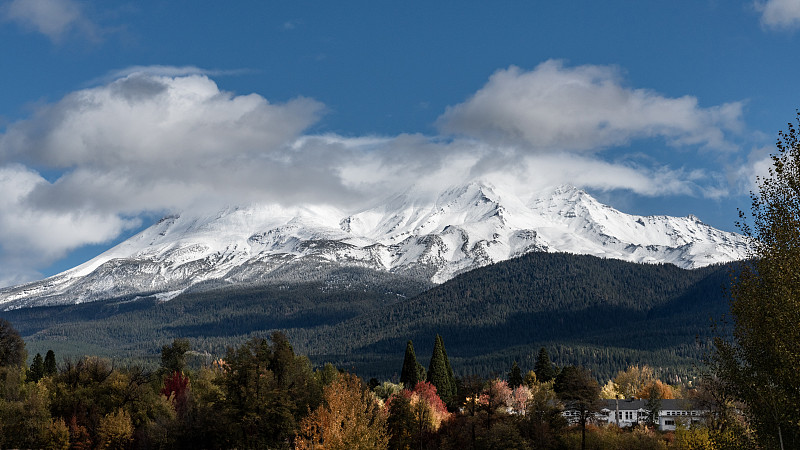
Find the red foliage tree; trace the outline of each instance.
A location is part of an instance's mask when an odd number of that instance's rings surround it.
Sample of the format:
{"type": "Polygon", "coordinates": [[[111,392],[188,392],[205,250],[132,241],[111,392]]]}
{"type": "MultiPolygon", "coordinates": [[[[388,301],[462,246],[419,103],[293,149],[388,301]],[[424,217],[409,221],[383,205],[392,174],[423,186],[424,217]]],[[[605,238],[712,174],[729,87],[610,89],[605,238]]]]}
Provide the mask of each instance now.
{"type": "Polygon", "coordinates": [[[190,389],[190,382],[189,377],[177,371],[165,378],[164,383],[164,387],[161,391],[161,394],[172,400],[176,412],[179,416],[183,416],[187,409],[190,389]]]}

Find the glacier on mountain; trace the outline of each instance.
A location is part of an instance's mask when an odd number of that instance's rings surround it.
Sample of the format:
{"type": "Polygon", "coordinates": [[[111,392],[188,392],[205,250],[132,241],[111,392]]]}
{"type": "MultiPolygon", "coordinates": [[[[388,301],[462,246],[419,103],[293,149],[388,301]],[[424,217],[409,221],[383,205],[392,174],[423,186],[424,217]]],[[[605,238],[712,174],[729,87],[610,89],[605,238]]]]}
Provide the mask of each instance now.
{"type": "Polygon", "coordinates": [[[374,207],[351,215],[330,206],[285,207],[271,204],[228,208],[212,215],[171,215],[84,264],[44,280],[0,290],[0,303],[5,309],[31,306],[78,303],[135,294],[154,295],[165,300],[190,287],[208,281],[227,283],[269,281],[300,272],[314,272],[324,265],[355,266],[397,273],[441,283],[466,271],[535,251],[576,253],[643,263],[670,263],[687,269],[745,258],[748,241],[741,235],[712,228],[695,217],[643,216],[629,215],[602,204],[581,189],[563,185],[540,193],[527,200],[485,182],[473,182],[449,188],[431,202],[409,190],[374,207]]]}

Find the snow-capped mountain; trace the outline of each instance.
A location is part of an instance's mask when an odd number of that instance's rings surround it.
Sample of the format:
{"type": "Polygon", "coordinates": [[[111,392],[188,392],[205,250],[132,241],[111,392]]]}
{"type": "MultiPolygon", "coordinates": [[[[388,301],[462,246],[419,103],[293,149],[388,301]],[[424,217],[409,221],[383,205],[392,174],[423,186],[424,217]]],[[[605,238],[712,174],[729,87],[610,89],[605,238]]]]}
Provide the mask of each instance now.
{"type": "Polygon", "coordinates": [[[375,207],[350,216],[332,207],[303,207],[255,206],[226,209],[212,216],[173,215],[168,217],[86,263],[48,279],[0,290],[0,303],[6,308],[83,302],[139,293],[169,299],[191,286],[210,280],[227,283],[276,279],[315,273],[330,266],[359,266],[443,282],[465,271],[535,251],[566,252],[648,263],[671,263],[687,269],[745,258],[746,241],[742,236],[708,227],[695,217],[639,216],[625,214],[600,203],[583,191],[566,185],[540,193],[527,201],[487,183],[474,182],[442,192],[435,201],[427,201],[410,190],[375,207]]]}

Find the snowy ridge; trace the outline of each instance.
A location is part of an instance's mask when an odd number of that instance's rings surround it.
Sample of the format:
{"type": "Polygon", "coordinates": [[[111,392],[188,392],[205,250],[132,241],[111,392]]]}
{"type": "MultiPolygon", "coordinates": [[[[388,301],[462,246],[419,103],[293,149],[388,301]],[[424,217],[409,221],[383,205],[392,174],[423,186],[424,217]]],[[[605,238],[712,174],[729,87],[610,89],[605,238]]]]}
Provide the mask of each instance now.
{"type": "Polygon", "coordinates": [[[431,203],[408,191],[370,209],[351,215],[331,207],[311,206],[288,208],[272,205],[229,208],[211,216],[172,215],[86,263],[45,280],[0,290],[0,303],[5,308],[84,302],[131,294],[157,294],[163,299],[203,281],[239,282],[265,280],[289,266],[293,271],[312,270],[321,262],[383,270],[443,282],[462,272],[536,251],[565,252],[647,263],[671,263],[687,269],[744,258],[747,244],[742,236],[712,228],[695,217],[643,216],[628,215],[600,203],[584,191],[565,185],[540,193],[527,201],[482,181],[449,188],[431,203]]]}

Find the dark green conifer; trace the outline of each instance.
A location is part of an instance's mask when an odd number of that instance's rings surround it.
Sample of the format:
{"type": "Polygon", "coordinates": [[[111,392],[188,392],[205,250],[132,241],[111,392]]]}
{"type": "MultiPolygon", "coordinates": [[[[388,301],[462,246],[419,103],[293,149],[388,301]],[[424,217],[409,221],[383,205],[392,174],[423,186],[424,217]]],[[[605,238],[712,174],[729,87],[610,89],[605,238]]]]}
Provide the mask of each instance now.
{"type": "Polygon", "coordinates": [[[511,389],[515,389],[521,385],[522,385],[524,381],[521,372],[521,370],[515,360],[512,365],[511,369],[508,375],[508,384],[511,389]]]}
{"type": "Polygon", "coordinates": [[[429,367],[427,377],[427,381],[434,385],[440,398],[446,403],[450,402],[455,394],[455,382],[446,353],[441,336],[437,334],[429,367]]]}
{"type": "Polygon", "coordinates": [[[28,375],[28,380],[33,382],[37,382],[44,377],[44,362],[42,357],[40,353],[37,353],[34,358],[29,370],[28,375]]]}
{"type": "Polygon", "coordinates": [[[541,382],[546,382],[554,379],[557,374],[557,372],[551,361],[548,352],[543,346],[539,352],[534,368],[534,372],[536,373],[537,380],[541,382]]]}
{"type": "Polygon", "coordinates": [[[57,368],[55,356],[53,350],[48,350],[44,359],[44,376],[51,376],[57,374],[57,368]]]}
{"type": "Polygon", "coordinates": [[[162,346],[161,361],[161,367],[165,374],[170,374],[183,371],[186,364],[185,354],[189,351],[191,347],[188,339],[174,339],[173,344],[162,346]]]}
{"type": "Polygon", "coordinates": [[[404,361],[401,373],[400,382],[404,384],[407,389],[413,389],[418,382],[424,380],[424,374],[422,377],[419,370],[421,366],[417,361],[412,341],[409,340],[406,347],[404,361]]]}

